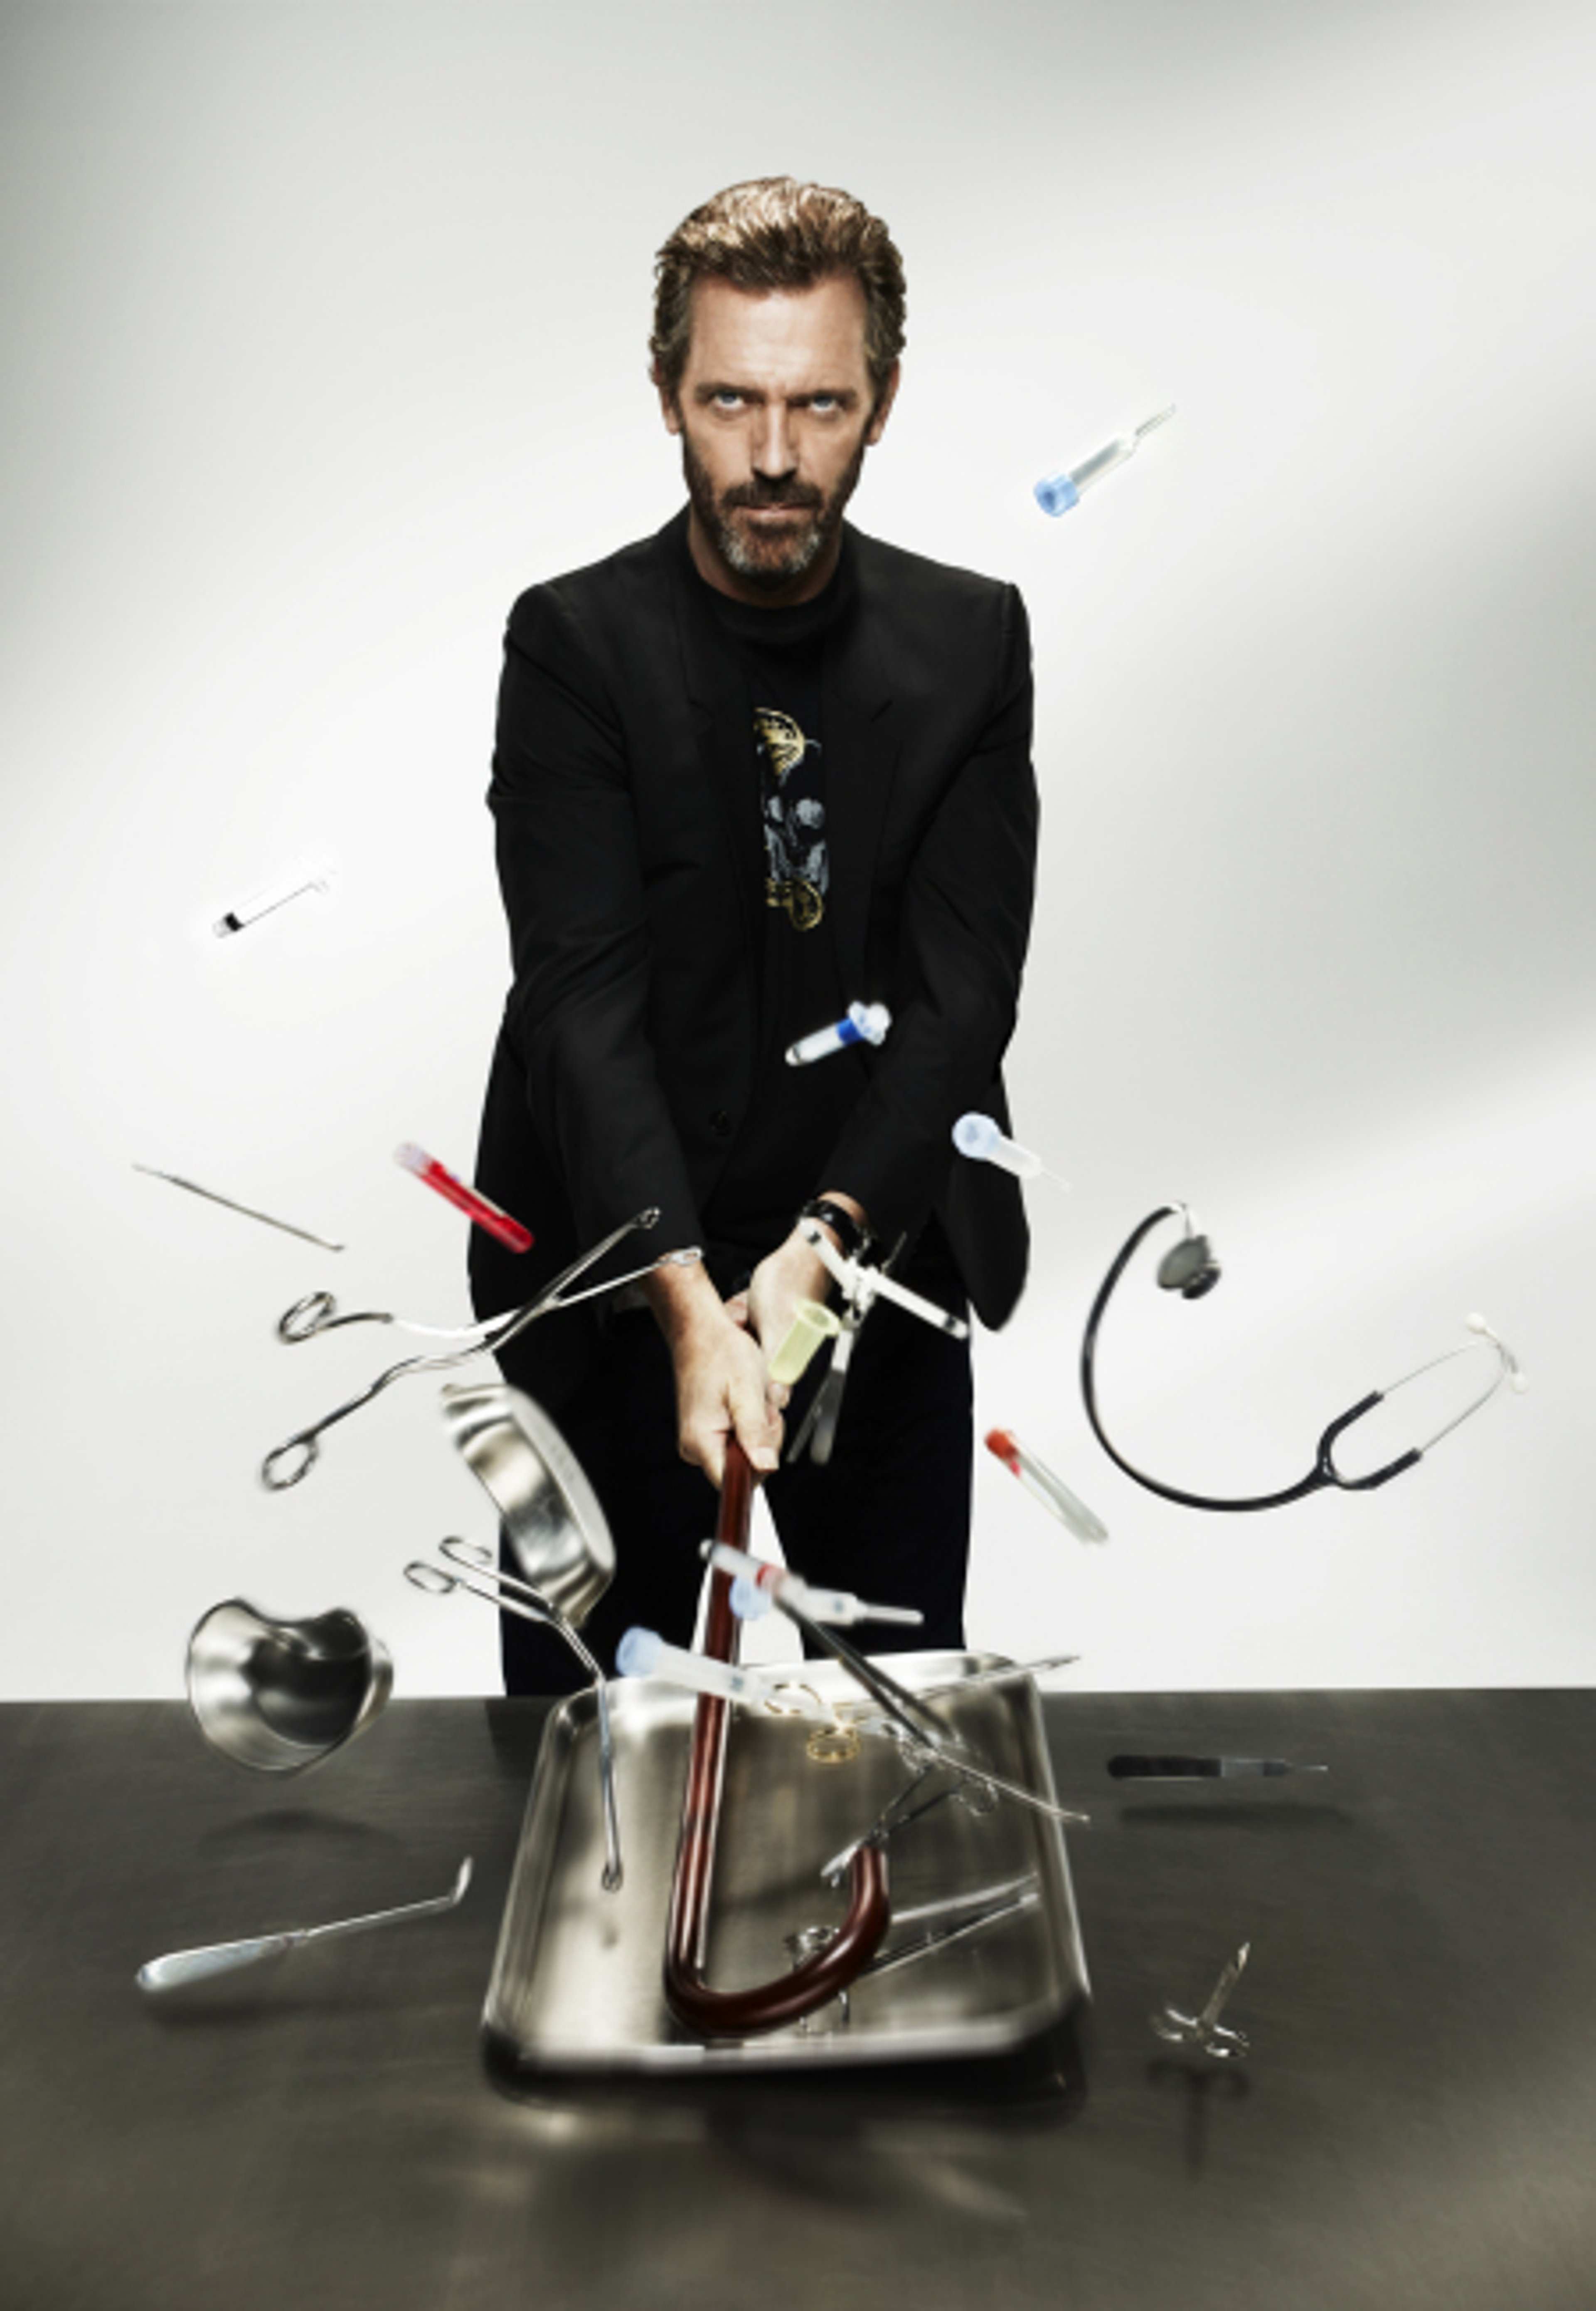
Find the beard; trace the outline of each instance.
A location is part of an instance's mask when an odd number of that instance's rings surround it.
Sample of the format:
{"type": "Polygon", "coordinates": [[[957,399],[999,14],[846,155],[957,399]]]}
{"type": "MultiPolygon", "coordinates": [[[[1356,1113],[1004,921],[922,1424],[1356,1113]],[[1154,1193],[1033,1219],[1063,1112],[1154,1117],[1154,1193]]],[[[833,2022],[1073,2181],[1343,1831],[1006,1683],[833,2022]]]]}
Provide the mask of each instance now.
{"type": "Polygon", "coordinates": [[[746,586],[769,593],[781,592],[808,575],[838,534],[846,507],[860,477],[867,444],[862,437],[848,467],[829,495],[808,484],[756,478],[718,495],[710,475],[683,429],[684,473],[690,501],[702,527],[728,568],[746,586]],[[791,517],[778,527],[738,525],[736,510],[772,505],[794,508],[791,517]]]}

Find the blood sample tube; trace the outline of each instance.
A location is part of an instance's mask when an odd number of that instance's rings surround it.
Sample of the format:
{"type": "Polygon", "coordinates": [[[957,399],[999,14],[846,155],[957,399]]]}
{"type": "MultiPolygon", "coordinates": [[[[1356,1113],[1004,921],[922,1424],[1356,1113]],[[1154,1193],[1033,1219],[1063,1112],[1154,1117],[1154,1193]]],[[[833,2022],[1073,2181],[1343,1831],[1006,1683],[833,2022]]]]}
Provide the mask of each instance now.
{"type": "Polygon", "coordinates": [[[1108,1530],[1050,1469],[1024,1445],[1012,1431],[996,1427],[989,1432],[985,1440],[988,1449],[1005,1464],[1027,1489],[1082,1540],[1099,1542],[1109,1539],[1108,1530]]]}
{"type": "Polygon", "coordinates": [[[523,1252],[534,1243],[533,1234],[519,1222],[453,1175],[442,1164],[414,1145],[407,1142],[396,1150],[396,1160],[513,1251],[523,1252]]]}

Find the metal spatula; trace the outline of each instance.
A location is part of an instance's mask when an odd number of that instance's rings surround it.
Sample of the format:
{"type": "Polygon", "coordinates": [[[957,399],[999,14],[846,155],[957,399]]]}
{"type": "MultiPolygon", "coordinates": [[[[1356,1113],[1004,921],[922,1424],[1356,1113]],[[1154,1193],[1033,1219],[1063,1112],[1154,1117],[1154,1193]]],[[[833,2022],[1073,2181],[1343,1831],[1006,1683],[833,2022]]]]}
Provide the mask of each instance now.
{"type": "Polygon", "coordinates": [[[140,1968],[135,1980],[147,1993],[162,1993],[191,1982],[286,1955],[311,1942],[445,1912],[459,1904],[472,1876],[473,1860],[468,1856],[462,1864],[452,1889],[446,1895],[376,1913],[319,1925],[195,1948],[158,1957],[140,1968]]]}

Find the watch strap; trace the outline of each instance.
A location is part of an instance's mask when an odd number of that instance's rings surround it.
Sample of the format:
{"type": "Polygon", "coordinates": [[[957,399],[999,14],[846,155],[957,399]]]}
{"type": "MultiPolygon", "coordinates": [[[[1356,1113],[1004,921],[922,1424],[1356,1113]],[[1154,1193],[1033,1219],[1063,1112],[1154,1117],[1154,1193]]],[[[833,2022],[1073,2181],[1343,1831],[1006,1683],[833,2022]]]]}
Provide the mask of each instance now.
{"type": "Polygon", "coordinates": [[[811,1219],[830,1227],[836,1234],[842,1251],[848,1259],[859,1260],[874,1241],[871,1232],[844,1208],[822,1197],[807,1202],[798,1214],[799,1219],[811,1219]]]}

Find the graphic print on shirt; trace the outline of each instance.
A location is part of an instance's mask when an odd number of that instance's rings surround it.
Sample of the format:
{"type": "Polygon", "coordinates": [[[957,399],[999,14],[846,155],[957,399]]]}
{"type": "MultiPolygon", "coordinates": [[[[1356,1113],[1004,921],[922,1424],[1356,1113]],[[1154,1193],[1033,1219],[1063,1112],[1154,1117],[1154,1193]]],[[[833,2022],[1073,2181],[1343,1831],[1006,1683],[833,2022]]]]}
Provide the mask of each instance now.
{"type": "Polygon", "coordinates": [[[767,866],[766,904],[784,910],[795,930],[810,931],[822,921],[830,881],[823,805],[815,792],[809,790],[820,743],[808,740],[792,717],[774,708],[755,707],[754,716],[755,745],[762,768],[762,807],[767,866]]]}

